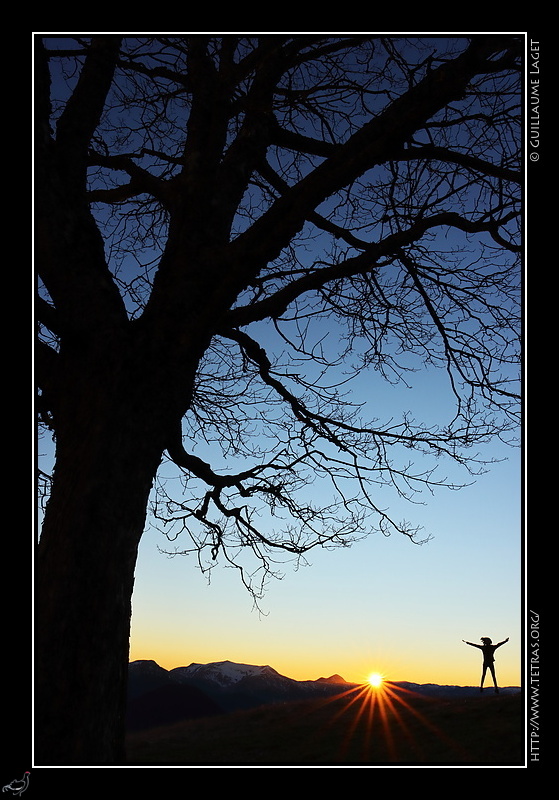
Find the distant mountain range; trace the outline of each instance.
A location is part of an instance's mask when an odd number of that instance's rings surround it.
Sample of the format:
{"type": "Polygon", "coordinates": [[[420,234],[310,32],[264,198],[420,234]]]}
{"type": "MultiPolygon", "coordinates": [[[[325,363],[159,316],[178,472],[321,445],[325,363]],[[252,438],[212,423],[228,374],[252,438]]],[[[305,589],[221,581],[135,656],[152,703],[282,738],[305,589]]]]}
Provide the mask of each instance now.
{"type": "Polygon", "coordinates": [[[299,681],[283,676],[271,667],[240,664],[228,661],[205,664],[194,663],[187,667],[180,667],[167,671],[151,660],[142,660],[129,663],[128,704],[127,724],[130,730],[170,724],[183,719],[194,718],[255,707],[272,703],[327,697],[337,694],[351,686],[338,675],[311,681],[299,681]]]}
{"type": "MultiPolygon", "coordinates": [[[[130,731],[173,724],[182,720],[203,717],[270,704],[331,697],[356,687],[338,675],[306,681],[298,681],[282,675],[271,667],[240,664],[228,661],[205,664],[192,663],[187,667],[180,667],[167,671],[152,660],[140,660],[129,663],[128,707],[127,724],[130,731]]],[[[407,682],[397,682],[390,685],[409,691],[433,697],[458,697],[479,696],[479,687],[440,686],[435,684],[418,684],[407,682]]],[[[502,694],[519,693],[520,687],[507,687],[500,690],[502,694]]],[[[492,687],[487,687],[486,694],[493,694],[492,687]]]]}

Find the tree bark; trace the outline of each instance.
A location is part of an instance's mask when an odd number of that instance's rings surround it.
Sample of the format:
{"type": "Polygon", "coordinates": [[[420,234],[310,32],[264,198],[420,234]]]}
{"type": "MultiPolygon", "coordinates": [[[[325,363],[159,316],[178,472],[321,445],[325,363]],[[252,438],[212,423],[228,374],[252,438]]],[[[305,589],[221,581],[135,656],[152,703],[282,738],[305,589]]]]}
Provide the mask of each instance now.
{"type": "Polygon", "coordinates": [[[146,369],[141,380],[129,376],[141,372],[130,368],[122,352],[100,359],[63,358],[59,381],[66,385],[66,391],[57,394],[63,407],[58,406],[57,453],[52,492],[46,511],[38,550],[36,576],[35,647],[35,760],[38,765],[82,765],[122,763],[123,751],[132,590],[138,545],[143,532],[150,490],[166,444],[169,405],[158,396],[157,376],[146,369]],[[95,391],[86,388],[93,375],[95,391]],[[100,362],[111,365],[103,369],[100,362]]]}

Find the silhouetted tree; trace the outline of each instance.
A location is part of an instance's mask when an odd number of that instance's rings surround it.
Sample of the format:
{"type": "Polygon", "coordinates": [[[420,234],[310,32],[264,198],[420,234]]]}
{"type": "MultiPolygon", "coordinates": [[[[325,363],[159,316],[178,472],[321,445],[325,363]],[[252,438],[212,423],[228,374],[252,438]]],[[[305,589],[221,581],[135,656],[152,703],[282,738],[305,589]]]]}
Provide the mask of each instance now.
{"type": "Polygon", "coordinates": [[[123,731],[131,604],[136,556],[152,490],[162,462],[174,461],[183,477],[184,495],[172,497],[162,482],[154,510],[162,523],[189,535],[203,565],[221,557],[243,567],[237,555],[248,547],[269,571],[276,551],[297,555],[318,544],[344,543],[375,528],[415,536],[417,531],[392,519],[374,497],[375,484],[391,484],[403,495],[440,483],[434,472],[414,469],[401,452],[446,456],[468,466],[472,447],[513,429],[517,399],[520,184],[519,143],[521,37],[499,34],[447,39],[315,34],[125,37],[103,34],[62,39],[37,37],[35,92],[36,263],[38,278],[37,412],[56,443],[56,460],[38,548],[36,596],[36,764],[111,764],[123,759],[123,731]],[[454,418],[437,428],[407,418],[367,423],[344,394],[342,369],[371,367],[390,382],[402,381],[413,360],[446,370],[457,403],[454,418]],[[332,502],[316,508],[306,487],[312,478],[330,481],[332,502]],[[325,334],[345,328],[343,341],[325,334]]]}

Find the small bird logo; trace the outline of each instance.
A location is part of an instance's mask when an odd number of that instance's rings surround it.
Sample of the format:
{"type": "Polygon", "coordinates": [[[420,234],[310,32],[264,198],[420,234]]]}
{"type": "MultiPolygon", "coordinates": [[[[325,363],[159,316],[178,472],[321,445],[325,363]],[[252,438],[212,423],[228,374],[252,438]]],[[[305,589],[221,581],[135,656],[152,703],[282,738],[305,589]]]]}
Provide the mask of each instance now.
{"type": "Polygon", "coordinates": [[[14,796],[18,796],[22,794],[27,788],[29,784],[29,778],[30,774],[29,771],[26,771],[23,776],[22,780],[14,780],[10,783],[3,786],[2,792],[11,791],[14,796]]]}

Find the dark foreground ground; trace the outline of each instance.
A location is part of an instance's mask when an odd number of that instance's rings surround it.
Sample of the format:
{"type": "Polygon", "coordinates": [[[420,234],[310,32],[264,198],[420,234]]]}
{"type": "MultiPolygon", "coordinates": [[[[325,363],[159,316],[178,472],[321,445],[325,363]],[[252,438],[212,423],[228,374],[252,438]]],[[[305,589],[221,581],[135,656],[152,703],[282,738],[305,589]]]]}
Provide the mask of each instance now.
{"type": "Polygon", "coordinates": [[[251,766],[437,765],[467,765],[522,766],[524,762],[524,701],[522,695],[504,696],[490,695],[472,699],[435,700],[406,693],[379,696],[371,693],[359,697],[339,697],[327,700],[266,706],[252,710],[188,721],[164,728],[157,728],[128,735],[128,765],[251,766]]]}

